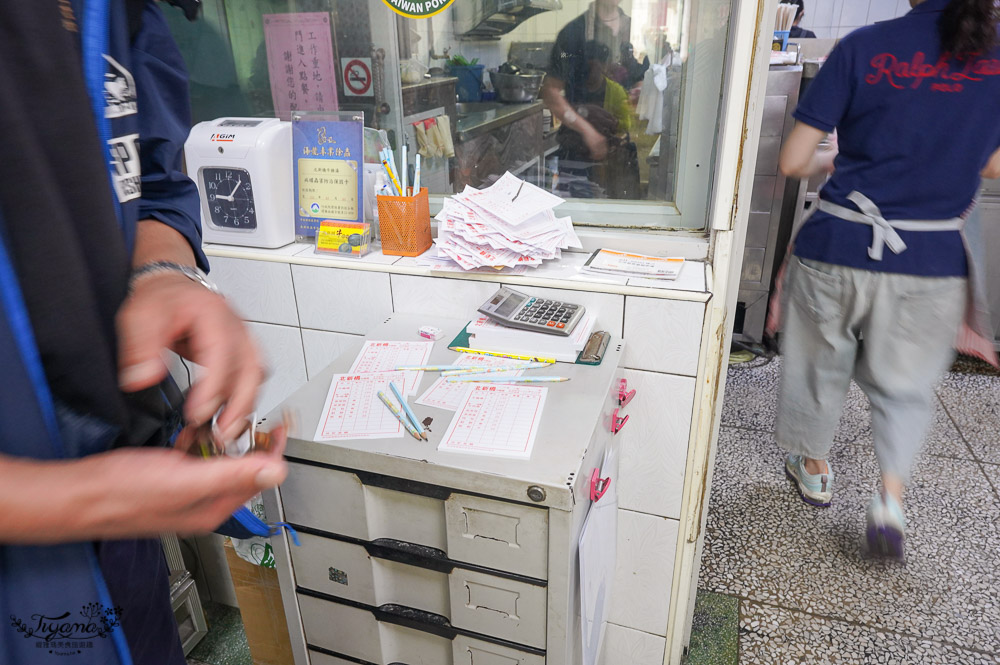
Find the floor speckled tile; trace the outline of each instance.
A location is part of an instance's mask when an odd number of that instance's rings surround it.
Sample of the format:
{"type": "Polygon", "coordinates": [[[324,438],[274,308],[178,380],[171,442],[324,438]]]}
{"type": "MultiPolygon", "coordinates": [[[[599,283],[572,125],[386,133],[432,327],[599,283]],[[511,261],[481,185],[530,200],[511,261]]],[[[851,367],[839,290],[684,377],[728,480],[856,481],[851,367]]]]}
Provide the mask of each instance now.
{"type": "Polygon", "coordinates": [[[739,598],[699,590],[696,598],[689,652],[683,661],[683,665],[738,665],[739,598]]]}
{"type": "Polygon", "coordinates": [[[953,373],[948,374],[938,389],[938,394],[945,407],[978,458],[984,462],[1000,463],[1000,390],[1000,374],[991,372],[975,373],[953,373]],[[976,396],[970,400],[970,395],[976,396]]]}
{"type": "Polygon", "coordinates": [[[741,605],[740,634],[741,663],[767,665],[883,665],[997,665],[1000,661],[996,657],[932,640],[876,630],[867,626],[859,625],[744,601],[741,605]]]}
{"type": "Polygon", "coordinates": [[[867,625],[877,629],[953,644],[962,648],[1000,653],[1000,604],[994,591],[1000,584],[1000,507],[977,462],[925,455],[918,461],[905,505],[909,522],[907,566],[864,558],[862,548],[865,508],[878,483],[878,467],[870,446],[846,443],[835,446],[829,459],[836,475],[834,505],[825,511],[804,505],[782,473],[782,456],[769,433],[723,428],[720,438],[701,573],[703,589],[867,625]]]}
{"type": "Polygon", "coordinates": [[[215,602],[206,602],[203,607],[210,632],[195,647],[189,655],[189,661],[206,663],[208,665],[252,665],[252,660],[239,609],[215,602]]]}
{"type": "MultiPolygon", "coordinates": [[[[721,419],[722,425],[770,432],[774,432],[781,371],[781,356],[772,360],[758,359],[748,363],[729,366],[726,390],[721,419]]],[[[872,436],[869,400],[853,380],[846,396],[840,422],[834,440],[838,442],[857,442],[871,446],[872,436]]],[[[935,416],[925,444],[924,453],[973,460],[973,455],[943,405],[937,402],[935,416]]],[[[1000,452],[996,452],[996,461],[1000,463],[1000,452]]]]}

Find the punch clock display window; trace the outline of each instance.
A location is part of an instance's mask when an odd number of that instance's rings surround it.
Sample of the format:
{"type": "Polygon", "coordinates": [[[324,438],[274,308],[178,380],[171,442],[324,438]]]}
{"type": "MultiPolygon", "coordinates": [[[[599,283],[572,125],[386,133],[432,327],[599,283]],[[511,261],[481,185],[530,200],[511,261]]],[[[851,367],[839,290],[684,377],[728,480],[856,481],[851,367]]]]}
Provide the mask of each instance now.
{"type": "Polygon", "coordinates": [[[204,188],[207,198],[210,222],[218,228],[253,230],[257,229],[257,218],[250,173],[243,169],[233,168],[204,168],[202,172],[204,188]]]}

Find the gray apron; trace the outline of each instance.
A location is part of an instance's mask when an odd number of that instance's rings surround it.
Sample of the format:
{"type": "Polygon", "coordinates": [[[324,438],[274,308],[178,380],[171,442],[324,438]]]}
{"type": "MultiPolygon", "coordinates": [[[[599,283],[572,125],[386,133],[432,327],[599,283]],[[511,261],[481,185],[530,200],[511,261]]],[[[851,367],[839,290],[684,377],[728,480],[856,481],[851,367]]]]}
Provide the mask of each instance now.
{"type": "MultiPolygon", "coordinates": [[[[960,232],[967,257],[969,294],[965,320],[956,345],[959,351],[977,356],[996,366],[1000,366],[992,340],[991,319],[986,298],[980,224],[978,205],[974,202],[967,216],[941,220],[886,220],[875,203],[861,192],[854,191],[847,198],[859,208],[855,210],[821,199],[816,208],[843,220],[872,226],[874,239],[868,250],[869,257],[875,261],[881,261],[886,247],[898,255],[907,248],[897,231],[941,231],[956,230],[960,232]]],[[[766,329],[771,334],[777,331],[780,318],[780,297],[785,269],[783,264],[778,277],[778,286],[772,299],[766,329]]],[[[786,262],[792,255],[795,238],[809,215],[793,231],[786,256],[786,262]]]]}

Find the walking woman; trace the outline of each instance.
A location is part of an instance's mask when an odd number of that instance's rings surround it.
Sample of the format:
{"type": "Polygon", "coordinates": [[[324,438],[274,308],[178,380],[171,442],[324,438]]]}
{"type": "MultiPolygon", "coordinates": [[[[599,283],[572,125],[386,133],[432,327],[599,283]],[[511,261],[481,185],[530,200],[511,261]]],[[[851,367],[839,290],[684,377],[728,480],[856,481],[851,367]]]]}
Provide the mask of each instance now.
{"type": "MultiPolygon", "coordinates": [[[[954,344],[964,320],[973,330],[986,331],[974,242],[968,242],[979,216],[971,212],[982,176],[1000,176],[1000,57],[995,0],[910,0],[913,10],[902,17],[857,30],[843,39],[831,54],[794,114],[798,121],[781,153],[781,169],[787,176],[806,177],[824,171],[833,173],[821,193],[817,211],[805,222],[795,238],[784,287],[782,352],[784,359],[776,437],[787,454],[785,470],[806,503],[829,507],[834,491],[834,473],[826,460],[852,377],[870,398],[875,449],[882,475],[882,486],[867,508],[867,539],[870,551],[902,559],[906,524],[902,504],[903,490],[934,413],[934,386],[954,359],[954,344]],[[825,137],[836,128],[839,152],[816,150],[825,137]]],[[[981,347],[983,355],[995,363],[993,348],[981,347]]]]}

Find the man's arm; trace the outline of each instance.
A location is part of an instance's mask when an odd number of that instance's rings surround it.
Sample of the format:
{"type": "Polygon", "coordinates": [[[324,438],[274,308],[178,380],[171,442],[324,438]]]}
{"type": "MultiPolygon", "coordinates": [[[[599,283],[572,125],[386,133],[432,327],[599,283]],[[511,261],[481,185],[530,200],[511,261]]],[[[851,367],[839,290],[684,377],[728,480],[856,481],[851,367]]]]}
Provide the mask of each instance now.
{"type": "Polygon", "coordinates": [[[41,461],[0,455],[0,543],[39,544],[133,537],[154,536],[160,533],[192,534],[209,532],[225,521],[235,510],[260,491],[281,484],[288,469],[282,458],[285,437],[283,432],[272,432],[273,448],[267,453],[255,453],[239,459],[219,458],[205,460],[171,449],[126,447],[76,460],[41,461]]]}
{"type": "Polygon", "coordinates": [[[594,160],[603,160],[607,154],[607,143],[605,137],[598,132],[587,120],[575,112],[572,106],[564,96],[565,82],[550,74],[545,77],[542,88],[542,98],[546,106],[556,118],[565,125],[582,136],[594,160]]]}

